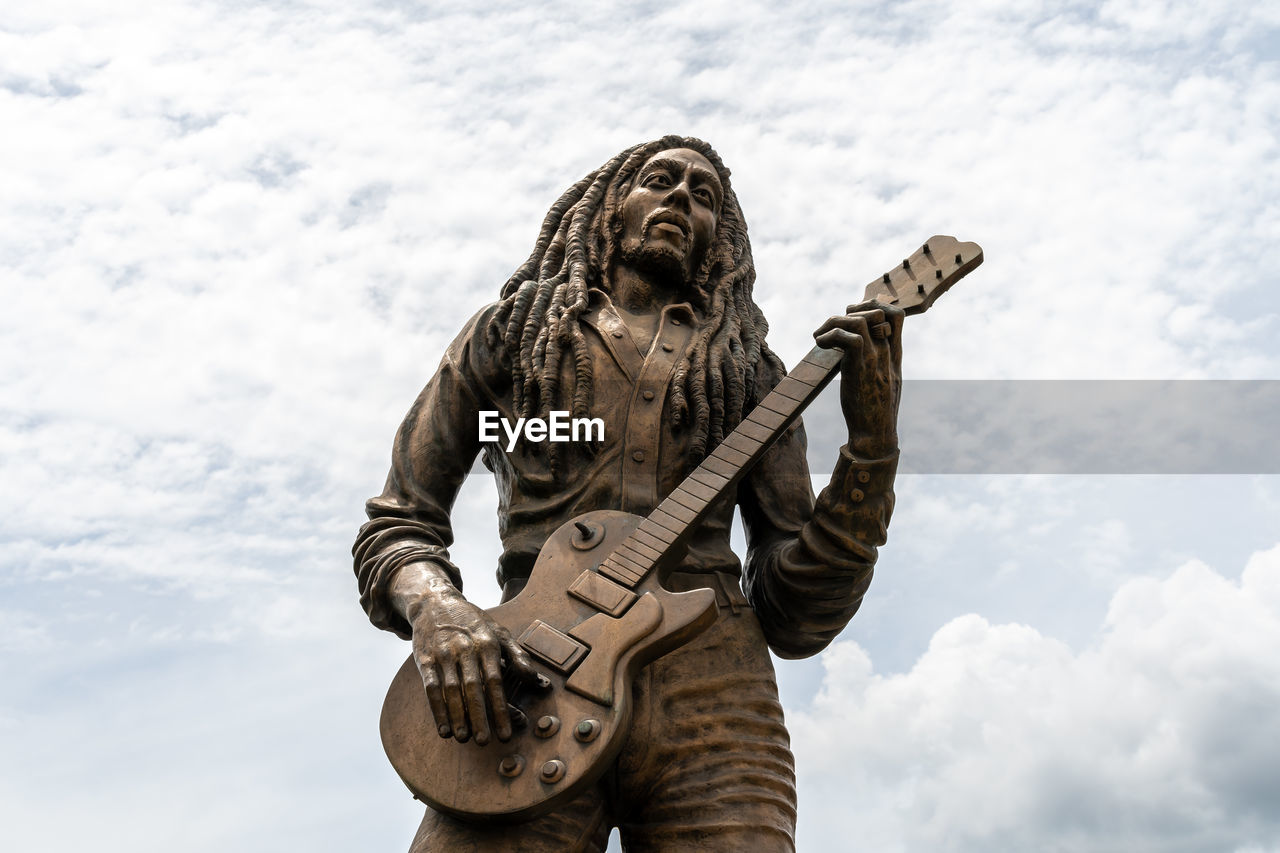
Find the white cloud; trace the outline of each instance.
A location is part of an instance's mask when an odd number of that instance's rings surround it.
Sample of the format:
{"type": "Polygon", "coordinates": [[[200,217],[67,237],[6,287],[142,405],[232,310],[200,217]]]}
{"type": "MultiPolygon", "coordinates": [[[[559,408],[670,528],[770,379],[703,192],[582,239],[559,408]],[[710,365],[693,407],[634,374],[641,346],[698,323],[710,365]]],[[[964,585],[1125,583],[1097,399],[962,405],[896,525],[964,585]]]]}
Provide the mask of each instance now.
{"type": "Polygon", "coordinates": [[[1237,582],[1196,561],[1163,579],[1139,578],[1119,587],[1095,640],[1080,653],[1024,624],[994,625],[976,614],[958,617],[935,632],[928,649],[908,672],[880,676],[860,646],[844,641],[824,654],[824,686],[809,708],[789,716],[797,759],[806,774],[802,793],[804,842],[813,849],[838,849],[842,828],[852,826],[864,850],[1113,850],[1214,851],[1280,844],[1276,766],[1280,766],[1280,728],[1274,710],[1280,700],[1280,661],[1270,651],[1280,647],[1280,546],[1252,555],[1237,582]]]}
{"type": "MultiPolygon", "coordinates": [[[[672,131],[705,136],[724,153],[745,206],[775,347],[794,362],[817,324],[921,238],[938,230],[983,243],[988,263],[907,333],[912,377],[1270,377],[1278,368],[1275,291],[1263,272],[1279,235],[1276,133],[1280,86],[1268,47],[1278,21],[1267,4],[937,2],[828,4],[694,3],[631,6],[492,3],[452,12],[420,3],[49,2],[0,10],[0,541],[6,651],[0,731],[17,732],[29,768],[4,780],[7,823],[38,839],[70,801],[105,826],[159,792],[172,817],[152,843],[168,847],[198,815],[152,752],[192,746],[163,725],[168,710],[204,732],[202,803],[236,789],[240,760],[275,782],[217,803],[212,847],[248,849],[320,796],[361,802],[366,832],[401,838],[376,809],[409,813],[365,772],[345,787],[340,766],[307,775],[254,764],[305,710],[263,710],[256,751],[218,748],[238,735],[235,702],[201,702],[200,688],[253,702],[235,679],[258,665],[300,678],[318,652],[345,672],[362,672],[374,643],[337,648],[343,625],[360,623],[347,552],[364,498],[380,487],[394,428],[454,333],[527,254],[544,211],[565,186],[626,145],[672,131]],[[147,701],[212,647],[228,657],[214,688],[177,679],[173,705],[147,701]],[[61,778],[109,778],[109,790],[60,791],[61,778]],[[137,699],[104,724],[93,711],[131,691],[137,699]],[[146,755],[135,773],[126,745],[146,755]]],[[[925,582],[931,617],[963,577],[973,594],[1014,590],[993,611],[1037,614],[1036,626],[1087,634],[1094,611],[1069,594],[1070,564],[1091,548],[1113,560],[1084,584],[1103,599],[1135,562],[1152,562],[1145,496],[1114,521],[1090,512],[1093,485],[1054,486],[1068,507],[1019,484],[950,490],[905,496],[874,594],[893,599],[859,616],[884,645],[895,618],[921,618],[894,577],[925,582]],[[1025,580],[1042,558],[1057,571],[1048,582],[1025,580]],[[1045,588],[1070,605],[1047,615],[1045,588]]],[[[495,542],[491,492],[480,490],[460,500],[458,558],[478,599],[491,601],[495,542]]],[[[382,769],[375,745],[333,709],[349,698],[336,686],[316,697],[318,742],[382,769]]],[[[1271,535],[1273,522],[1236,505],[1223,527],[1271,535]]],[[[294,835],[350,850],[333,822],[294,835]]],[[[1248,507],[1275,506],[1272,485],[1259,483],[1248,507]]],[[[351,687],[376,705],[380,676],[351,687]]],[[[311,744],[279,759],[307,769],[311,744]]],[[[119,833],[94,843],[145,849],[119,833]]],[[[1175,535],[1170,550],[1198,552],[1175,535]]]]}

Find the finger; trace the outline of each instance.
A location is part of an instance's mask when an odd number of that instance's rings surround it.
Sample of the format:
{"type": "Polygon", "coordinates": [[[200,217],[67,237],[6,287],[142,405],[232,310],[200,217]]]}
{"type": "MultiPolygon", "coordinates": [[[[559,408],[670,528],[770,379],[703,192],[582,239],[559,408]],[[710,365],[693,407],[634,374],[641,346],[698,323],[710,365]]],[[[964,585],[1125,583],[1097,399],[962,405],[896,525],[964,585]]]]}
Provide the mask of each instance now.
{"type": "Polygon", "coordinates": [[[417,659],[418,665],[428,703],[433,717],[438,727],[438,733],[443,738],[451,737],[452,732],[442,690],[440,676],[435,663],[431,657],[425,655],[417,659]]]}
{"type": "MultiPolygon", "coordinates": [[[[869,324],[866,315],[849,315],[841,317],[832,317],[824,324],[824,328],[829,326],[825,332],[820,329],[820,333],[817,338],[820,346],[838,347],[854,353],[854,346],[861,346],[861,343],[854,345],[851,340],[850,335],[864,340],[870,337],[869,324]],[[825,339],[833,343],[822,343],[825,339]]],[[[868,348],[868,354],[874,351],[868,348]]]]}
{"type": "Polygon", "coordinates": [[[902,357],[902,330],[906,314],[902,309],[895,306],[885,306],[885,321],[891,324],[892,330],[890,335],[891,355],[894,363],[900,365],[902,357]]]}
{"type": "Polygon", "coordinates": [[[868,330],[870,339],[877,344],[889,344],[894,334],[894,326],[889,317],[889,308],[881,307],[839,317],[831,317],[824,326],[829,326],[833,328],[844,328],[861,334],[863,327],[868,330]]]}
{"type": "Polygon", "coordinates": [[[519,680],[526,682],[536,682],[540,684],[545,679],[536,669],[532,660],[520,645],[508,633],[500,639],[503,655],[508,664],[514,668],[514,673],[519,680]]]}
{"type": "Polygon", "coordinates": [[[846,314],[864,312],[878,310],[899,310],[895,307],[875,299],[849,305],[846,308],[846,314]]]}
{"type": "Polygon", "coordinates": [[[885,321],[885,312],[877,309],[857,314],[830,316],[816,331],[814,335],[821,334],[834,328],[842,328],[856,332],[864,325],[872,325],[881,323],[885,321]]]}
{"type": "Polygon", "coordinates": [[[856,354],[864,348],[864,336],[844,329],[835,328],[816,337],[816,343],[821,347],[831,349],[841,349],[850,354],[856,354]]]}
{"type": "Polygon", "coordinates": [[[441,666],[441,677],[443,694],[454,736],[460,742],[466,742],[470,736],[464,701],[459,678],[457,662],[453,655],[442,657],[441,666]]]}
{"type": "Polygon", "coordinates": [[[494,723],[494,732],[500,741],[508,741],[512,734],[512,723],[503,687],[501,656],[496,646],[485,646],[481,654],[481,660],[484,690],[494,723]]]}
{"type": "Polygon", "coordinates": [[[476,654],[472,652],[462,656],[461,663],[462,690],[466,703],[468,715],[471,722],[476,743],[482,746],[487,744],[490,739],[489,719],[486,704],[486,699],[479,661],[476,654]]]}

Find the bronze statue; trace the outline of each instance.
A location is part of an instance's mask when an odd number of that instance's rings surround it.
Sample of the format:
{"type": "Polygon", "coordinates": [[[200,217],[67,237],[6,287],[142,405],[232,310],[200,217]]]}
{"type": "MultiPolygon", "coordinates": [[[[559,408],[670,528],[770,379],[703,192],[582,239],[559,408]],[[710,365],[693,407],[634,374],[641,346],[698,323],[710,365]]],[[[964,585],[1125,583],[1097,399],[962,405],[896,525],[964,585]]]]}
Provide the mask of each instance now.
{"type": "MultiPolygon", "coordinates": [[[[767,323],[752,297],[754,271],[746,225],[720,157],[701,140],[671,136],[625,150],[570,188],[548,212],[531,256],[460,333],[398,430],[386,489],[371,501],[353,551],[362,604],[375,625],[412,640],[410,704],[433,731],[425,744],[450,743],[450,755],[485,757],[446,783],[501,798],[511,780],[553,793],[577,760],[572,755],[532,765],[509,745],[521,732],[588,750],[610,708],[624,710],[629,728],[595,759],[606,763],[547,814],[531,807],[477,822],[442,793],[421,824],[411,851],[510,850],[604,850],[611,827],[619,827],[625,850],[792,850],[796,812],[793,763],[768,648],[786,659],[815,655],[839,633],[861,604],[893,507],[903,309],[874,300],[825,321],[815,334],[827,376],[806,358],[792,391],[780,384],[787,372],[766,342],[767,323]],[[582,622],[564,631],[525,614],[521,637],[462,597],[460,571],[449,561],[450,507],[478,453],[497,479],[503,552],[496,572],[507,604],[520,597],[541,550],[586,553],[552,595],[581,609],[582,622]],[[813,498],[798,410],[775,403],[817,392],[838,364],[849,441],[839,452],[829,486],[813,498]],[[573,720],[535,709],[553,687],[601,709],[600,718],[573,720]],[[637,674],[624,697],[590,652],[628,630],[630,635],[609,665],[637,674]],[[749,543],[745,567],[729,548],[733,507],[741,511],[749,543]],[[656,566],[671,597],[663,610],[645,573],[656,566]],[[765,397],[766,437],[738,438],[765,427],[745,420],[765,397]],[[584,427],[575,440],[547,440],[565,422],[584,427]],[[630,660],[628,649],[665,631],[671,636],[630,660]],[[685,475],[700,471],[715,488],[702,489],[685,475]]],[[[940,289],[981,261],[956,253],[940,289]]],[[[424,778],[453,772],[439,764],[420,771],[424,778]]]]}

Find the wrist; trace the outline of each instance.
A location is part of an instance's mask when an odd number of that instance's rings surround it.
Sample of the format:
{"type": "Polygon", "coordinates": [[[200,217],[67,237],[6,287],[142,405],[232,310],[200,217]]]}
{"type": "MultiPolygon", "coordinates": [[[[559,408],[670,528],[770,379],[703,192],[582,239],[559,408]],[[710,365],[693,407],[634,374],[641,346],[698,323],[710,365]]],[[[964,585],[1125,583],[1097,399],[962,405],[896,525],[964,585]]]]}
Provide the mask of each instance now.
{"type": "Polygon", "coordinates": [[[850,435],[847,447],[852,455],[859,458],[869,460],[878,460],[894,455],[898,450],[898,437],[896,431],[875,435],[870,435],[863,433],[850,435]]]}
{"type": "Polygon", "coordinates": [[[389,590],[389,599],[393,607],[411,626],[424,608],[434,609],[462,596],[443,569],[430,562],[425,561],[406,564],[398,570],[389,590]]]}

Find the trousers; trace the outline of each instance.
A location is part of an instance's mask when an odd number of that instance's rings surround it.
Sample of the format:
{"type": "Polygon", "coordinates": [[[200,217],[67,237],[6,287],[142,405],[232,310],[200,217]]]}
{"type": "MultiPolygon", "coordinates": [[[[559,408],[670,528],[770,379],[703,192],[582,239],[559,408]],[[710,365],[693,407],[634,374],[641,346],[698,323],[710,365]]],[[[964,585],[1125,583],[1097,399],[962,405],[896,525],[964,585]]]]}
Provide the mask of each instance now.
{"type": "Polygon", "coordinates": [[[631,732],[613,768],[595,786],[562,809],[522,824],[486,826],[466,823],[428,808],[409,853],[498,853],[502,851],[604,853],[611,830],[617,827],[626,853],[671,853],[678,851],[793,853],[796,810],[794,764],[769,652],[758,621],[736,585],[722,584],[718,596],[727,599],[716,622],[700,636],[644,668],[633,686],[635,714],[631,732]]]}

